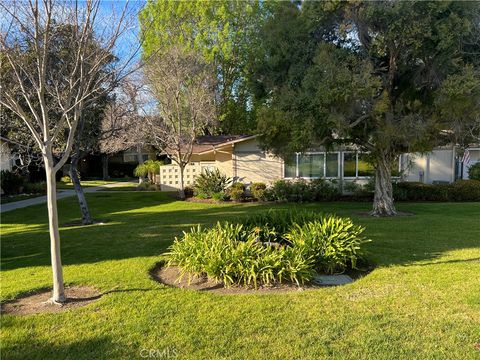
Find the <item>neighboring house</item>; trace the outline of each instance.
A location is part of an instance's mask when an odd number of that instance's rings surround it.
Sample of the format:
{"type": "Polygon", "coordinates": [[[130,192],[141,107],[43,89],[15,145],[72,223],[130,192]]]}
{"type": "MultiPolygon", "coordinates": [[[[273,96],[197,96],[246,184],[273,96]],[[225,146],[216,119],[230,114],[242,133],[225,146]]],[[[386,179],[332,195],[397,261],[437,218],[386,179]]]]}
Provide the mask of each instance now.
{"type": "MultiPolygon", "coordinates": [[[[236,181],[248,184],[255,182],[271,183],[280,179],[291,179],[300,178],[308,180],[318,178],[334,179],[346,182],[355,181],[364,184],[374,173],[374,169],[366,160],[366,154],[358,151],[353,147],[344,147],[328,152],[321,150],[295,154],[292,159],[284,160],[262,150],[256,136],[236,135],[238,136],[207,136],[199,137],[194,147],[190,163],[186,166],[184,174],[184,186],[192,186],[196,176],[206,169],[216,169],[236,181]]],[[[398,167],[398,172],[394,170],[394,175],[399,176],[408,181],[419,181],[427,183],[440,182],[451,182],[458,178],[458,160],[455,147],[436,149],[428,154],[405,154],[400,157],[398,167]]],[[[161,166],[160,173],[156,178],[161,187],[162,191],[172,191],[180,188],[180,170],[177,164],[173,163],[168,165],[161,166]]],[[[471,164],[480,161],[480,148],[470,148],[471,164]]]]}

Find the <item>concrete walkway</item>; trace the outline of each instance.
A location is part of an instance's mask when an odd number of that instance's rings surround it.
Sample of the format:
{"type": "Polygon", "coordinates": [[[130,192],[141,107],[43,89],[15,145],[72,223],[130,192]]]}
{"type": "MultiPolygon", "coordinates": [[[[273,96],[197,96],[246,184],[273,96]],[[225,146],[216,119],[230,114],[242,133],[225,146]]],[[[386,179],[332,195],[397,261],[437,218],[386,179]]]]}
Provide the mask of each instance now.
{"type": "MultiPolygon", "coordinates": [[[[0,209],[0,213],[2,213],[34,205],[42,204],[47,202],[47,196],[38,196],[40,197],[31,198],[27,199],[4,204],[1,204],[0,209]]],[[[100,191],[106,188],[112,188],[125,186],[125,184],[129,184],[126,186],[135,186],[139,183],[129,182],[122,182],[120,186],[118,183],[113,183],[95,187],[83,187],[84,193],[90,193],[100,191]]],[[[75,190],[59,190],[57,193],[57,200],[62,199],[67,197],[76,196],[75,190]]]]}

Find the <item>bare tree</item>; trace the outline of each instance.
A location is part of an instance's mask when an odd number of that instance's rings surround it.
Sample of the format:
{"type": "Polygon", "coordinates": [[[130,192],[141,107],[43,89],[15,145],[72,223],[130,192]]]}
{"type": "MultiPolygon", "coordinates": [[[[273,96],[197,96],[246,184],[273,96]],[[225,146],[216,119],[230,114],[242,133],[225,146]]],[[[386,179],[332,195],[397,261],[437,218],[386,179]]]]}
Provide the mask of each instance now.
{"type": "Polygon", "coordinates": [[[2,67],[0,104],[10,110],[23,121],[30,131],[42,154],[47,180],[47,202],[53,276],[53,288],[52,303],[64,303],[65,299],[60,251],[55,175],[66,162],[69,157],[76,138],[77,126],[86,107],[97,98],[110,91],[120,77],[124,75],[128,61],[111,61],[117,41],[129,26],[126,6],[115,21],[101,23],[103,19],[99,11],[99,1],[89,0],[82,2],[57,3],[52,0],[31,0],[19,2],[9,1],[0,3],[2,15],[0,42],[2,67]],[[52,60],[52,50],[56,46],[55,35],[64,30],[68,25],[71,48],[71,60],[59,63],[52,60]],[[92,36],[100,46],[91,46],[92,36]],[[106,63],[113,68],[109,71],[104,71],[106,63]]]}
{"type": "MultiPolygon", "coordinates": [[[[145,95],[145,85],[137,78],[132,75],[122,80],[115,95],[115,99],[107,107],[101,122],[100,151],[104,154],[111,154],[135,148],[137,155],[138,164],[143,164],[142,150],[148,145],[148,133],[145,120],[147,101],[145,95]]],[[[140,177],[139,181],[140,183],[144,180],[140,177]]]]}
{"type": "Polygon", "coordinates": [[[154,146],[164,151],[180,168],[180,186],[179,197],[185,199],[184,186],[184,167],[189,163],[197,136],[203,133],[214,124],[215,115],[214,92],[214,83],[213,72],[209,65],[204,62],[199,54],[176,47],[172,47],[162,54],[152,56],[145,66],[145,74],[151,91],[157,102],[158,116],[151,116],[147,118],[154,146]]]}

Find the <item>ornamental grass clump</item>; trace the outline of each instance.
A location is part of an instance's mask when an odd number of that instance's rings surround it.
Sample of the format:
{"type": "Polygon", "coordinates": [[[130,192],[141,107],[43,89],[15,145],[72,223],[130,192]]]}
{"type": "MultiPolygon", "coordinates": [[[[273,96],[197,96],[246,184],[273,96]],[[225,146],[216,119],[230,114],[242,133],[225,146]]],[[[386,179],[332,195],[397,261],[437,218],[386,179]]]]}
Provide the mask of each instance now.
{"type": "Polygon", "coordinates": [[[252,286],[265,285],[287,281],[300,285],[311,280],[317,272],[328,273],[340,272],[356,267],[357,260],[362,257],[361,245],[369,240],[362,237],[363,228],[352,223],[350,219],[333,216],[323,216],[310,212],[294,212],[276,211],[258,215],[245,219],[244,223],[219,222],[212,228],[195,227],[189,232],[185,232],[181,239],[176,238],[168,254],[168,266],[179,266],[182,276],[205,276],[218,282],[222,282],[225,286],[236,285],[252,286]]]}

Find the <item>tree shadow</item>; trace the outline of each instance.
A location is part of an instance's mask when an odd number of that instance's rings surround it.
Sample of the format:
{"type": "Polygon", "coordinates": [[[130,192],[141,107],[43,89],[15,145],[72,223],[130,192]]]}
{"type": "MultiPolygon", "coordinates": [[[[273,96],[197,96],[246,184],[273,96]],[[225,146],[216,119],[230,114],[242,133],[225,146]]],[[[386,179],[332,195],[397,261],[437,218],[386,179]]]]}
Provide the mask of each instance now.
{"type": "MultiPolygon", "coordinates": [[[[366,235],[374,240],[367,245],[368,255],[379,267],[395,264],[409,264],[427,260],[433,261],[444,252],[459,249],[479,247],[480,224],[476,224],[472,219],[480,217],[480,207],[478,203],[404,204],[399,205],[400,209],[416,212],[416,216],[393,218],[369,218],[358,216],[358,212],[370,208],[370,203],[323,203],[292,205],[286,204],[206,204],[181,202],[161,193],[145,193],[109,194],[88,194],[89,204],[95,217],[110,220],[104,224],[65,227],[61,229],[62,247],[62,260],[64,265],[94,263],[102,261],[154,256],[162,254],[177,236],[197,225],[209,225],[221,220],[236,220],[258,211],[266,211],[271,208],[296,208],[353,217],[354,222],[366,226],[366,235]]],[[[8,230],[2,237],[2,269],[7,270],[35,266],[50,266],[48,230],[46,224],[46,209],[34,207],[17,212],[6,213],[1,220],[8,230]],[[12,224],[23,224],[26,228],[17,232],[12,224]]],[[[78,206],[72,198],[59,201],[60,223],[70,222],[79,217],[78,206]]]]}
{"type": "Polygon", "coordinates": [[[97,337],[73,342],[66,344],[62,344],[36,341],[31,338],[27,338],[21,341],[16,340],[14,344],[2,344],[2,358],[13,360],[36,359],[62,359],[89,358],[93,359],[100,358],[115,358],[115,345],[109,337],[97,337]]]}

